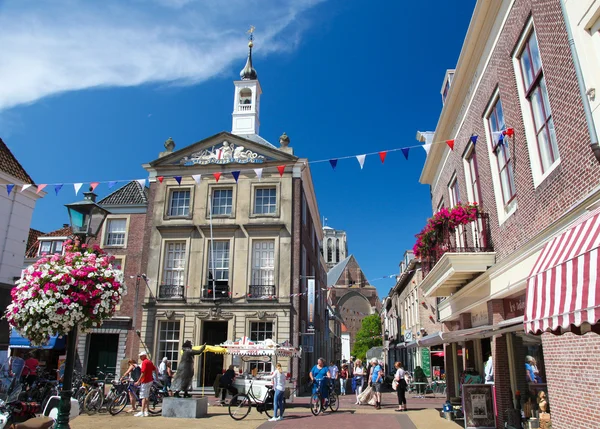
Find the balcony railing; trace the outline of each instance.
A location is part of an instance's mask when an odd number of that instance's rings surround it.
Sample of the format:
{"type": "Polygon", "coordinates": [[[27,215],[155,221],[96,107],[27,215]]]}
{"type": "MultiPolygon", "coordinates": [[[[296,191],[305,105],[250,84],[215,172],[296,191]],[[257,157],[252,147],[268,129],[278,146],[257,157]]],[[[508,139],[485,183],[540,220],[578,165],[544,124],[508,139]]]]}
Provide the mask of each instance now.
{"type": "Polygon", "coordinates": [[[429,251],[421,256],[421,265],[424,278],[429,273],[445,253],[463,253],[486,252],[494,252],[493,245],[492,245],[488,213],[478,213],[476,220],[467,224],[454,228],[444,225],[438,232],[436,236],[436,242],[429,251]]]}
{"type": "Polygon", "coordinates": [[[231,300],[231,294],[229,285],[227,281],[215,281],[214,284],[211,280],[209,284],[203,286],[200,299],[204,301],[213,301],[211,300],[226,301],[231,300]]]}
{"type": "Polygon", "coordinates": [[[185,287],[176,285],[159,285],[158,298],[160,300],[185,300],[185,287]]]}
{"type": "Polygon", "coordinates": [[[252,110],[252,105],[250,104],[238,104],[238,111],[248,111],[248,112],[252,110]]]}
{"type": "Polygon", "coordinates": [[[271,300],[276,298],[275,291],[276,288],[275,285],[249,285],[249,292],[247,296],[247,300],[271,300]]]}

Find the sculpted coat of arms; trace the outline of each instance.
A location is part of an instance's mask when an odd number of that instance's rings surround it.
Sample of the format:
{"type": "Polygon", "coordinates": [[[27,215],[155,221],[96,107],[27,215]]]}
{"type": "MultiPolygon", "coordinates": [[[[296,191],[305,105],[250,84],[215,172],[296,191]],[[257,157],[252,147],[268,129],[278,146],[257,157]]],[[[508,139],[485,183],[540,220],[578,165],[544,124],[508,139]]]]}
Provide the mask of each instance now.
{"type": "Polygon", "coordinates": [[[183,158],[180,160],[180,164],[187,165],[191,165],[198,164],[202,165],[211,164],[220,164],[239,163],[243,164],[250,163],[262,163],[266,160],[264,156],[245,148],[244,146],[238,146],[225,140],[220,147],[213,147],[201,150],[183,158]]]}

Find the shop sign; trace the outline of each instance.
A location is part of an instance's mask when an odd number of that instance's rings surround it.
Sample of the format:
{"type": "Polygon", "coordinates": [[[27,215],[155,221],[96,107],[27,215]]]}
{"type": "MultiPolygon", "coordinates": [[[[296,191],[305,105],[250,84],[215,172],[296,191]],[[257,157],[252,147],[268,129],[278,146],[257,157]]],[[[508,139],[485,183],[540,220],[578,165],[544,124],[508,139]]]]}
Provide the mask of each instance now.
{"type": "Polygon", "coordinates": [[[477,309],[471,312],[471,323],[472,327],[476,327],[483,326],[488,324],[488,317],[487,304],[483,305],[485,306],[481,306],[477,309]]]}
{"type": "Polygon", "coordinates": [[[510,298],[506,298],[503,300],[505,319],[511,319],[517,317],[524,316],[526,305],[526,294],[524,293],[516,297],[510,298]]]}
{"type": "Polygon", "coordinates": [[[465,429],[496,429],[493,398],[493,384],[468,384],[464,383],[462,387],[463,410],[464,414],[464,425],[465,429]]]}
{"type": "Polygon", "coordinates": [[[408,342],[413,340],[413,335],[412,331],[409,330],[404,332],[404,338],[405,342],[408,342]]]}
{"type": "Polygon", "coordinates": [[[314,317],[315,311],[315,279],[308,279],[308,294],[307,292],[308,304],[307,306],[308,310],[308,330],[311,331],[315,329],[314,317]]]}
{"type": "Polygon", "coordinates": [[[430,352],[429,348],[423,347],[425,348],[421,348],[421,366],[426,377],[431,377],[431,359],[430,352]]]}

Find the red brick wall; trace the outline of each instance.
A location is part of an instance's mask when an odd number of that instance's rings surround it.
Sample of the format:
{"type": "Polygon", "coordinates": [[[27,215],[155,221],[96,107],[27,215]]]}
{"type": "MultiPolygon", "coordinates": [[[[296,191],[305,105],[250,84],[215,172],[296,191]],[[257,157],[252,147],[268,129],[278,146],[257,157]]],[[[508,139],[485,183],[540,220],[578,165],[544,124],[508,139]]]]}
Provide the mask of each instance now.
{"type": "Polygon", "coordinates": [[[479,135],[476,147],[482,197],[480,202],[483,209],[489,213],[493,243],[499,261],[520,247],[559,217],[573,204],[583,198],[600,183],[600,168],[589,147],[590,140],[587,129],[562,15],[559,0],[517,0],[514,4],[466,116],[465,121],[458,135],[437,135],[440,140],[455,138],[454,152],[450,155],[436,187],[432,191],[432,207],[434,211],[442,195],[447,204],[449,200],[447,185],[456,171],[459,184],[459,191],[462,201],[466,200],[467,194],[462,156],[471,134],[479,135]],[[526,141],[521,106],[518,95],[516,80],[522,77],[515,72],[511,56],[530,16],[532,16],[536,30],[557,138],[561,161],[560,166],[535,190],[527,144],[536,145],[526,141]],[[482,118],[496,88],[499,89],[506,125],[515,129],[515,136],[510,148],[513,156],[518,209],[503,225],[499,226],[490,168],[490,139],[486,134],[482,118]]]}
{"type": "Polygon", "coordinates": [[[580,336],[570,333],[556,336],[550,333],[543,333],[542,338],[543,352],[548,384],[548,392],[552,425],[553,429],[600,429],[600,414],[598,410],[600,394],[600,335],[591,332],[580,336]]]}

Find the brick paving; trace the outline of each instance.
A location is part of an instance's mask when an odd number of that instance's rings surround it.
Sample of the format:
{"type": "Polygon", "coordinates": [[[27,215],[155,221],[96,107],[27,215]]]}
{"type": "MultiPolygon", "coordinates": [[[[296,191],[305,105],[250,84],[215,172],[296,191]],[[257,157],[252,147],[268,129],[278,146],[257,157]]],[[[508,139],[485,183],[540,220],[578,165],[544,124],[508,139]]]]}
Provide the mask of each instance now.
{"type": "Polygon", "coordinates": [[[339,411],[335,413],[327,412],[316,417],[310,413],[308,397],[295,398],[294,402],[289,404],[285,414],[285,419],[279,422],[268,422],[265,414],[260,414],[253,408],[245,419],[239,422],[232,420],[226,407],[215,406],[216,399],[209,396],[209,416],[201,419],[186,419],[164,418],[160,416],[151,416],[147,418],[138,418],[126,413],[114,416],[104,413],[89,416],[81,415],[70,423],[71,429],[97,429],[101,428],[116,429],[124,428],[159,429],[166,427],[205,428],[209,425],[211,429],[222,429],[236,427],[247,429],[284,429],[288,428],[301,429],[328,429],[342,427],[350,428],[367,427],[385,427],[391,429],[428,429],[434,427],[438,429],[458,429],[459,425],[440,418],[438,410],[443,402],[444,398],[413,398],[409,394],[408,401],[409,411],[400,413],[393,411],[397,406],[395,393],[383,393],[382,410],[375,410],[373,406],[355,405],[355,395],[341,396],[339,411]]]}

